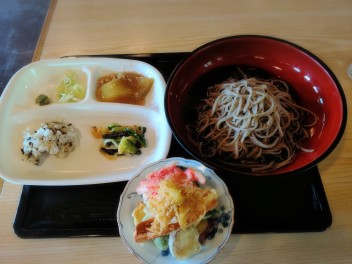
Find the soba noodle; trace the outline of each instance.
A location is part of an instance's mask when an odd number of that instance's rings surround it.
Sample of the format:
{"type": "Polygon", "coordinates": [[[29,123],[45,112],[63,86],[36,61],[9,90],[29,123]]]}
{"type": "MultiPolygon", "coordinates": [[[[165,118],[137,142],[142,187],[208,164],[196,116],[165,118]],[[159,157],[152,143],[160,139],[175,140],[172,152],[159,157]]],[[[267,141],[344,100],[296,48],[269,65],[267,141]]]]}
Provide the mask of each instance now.
{"type": "Polygon", "coordinates": [[[274,169],[284,166],[295,159],[297,149],[308,152],[315,151],[311,149],[307,149],[301,146],[301,142],[310,137],[309,130],[317,121],[316,115],[309,110],[296,104],[289,93],[289,87],[284,81],[271,79],[267,80],[255,78],[245,78],[238,80],[231,78],[222,83],[216,85],[209,88],[207,98],[203,100],[199,112],[196,128],[198,146],[202,155],[210,157],[219,155],[224,160],[234,165],[233,160],[242,160],[239,166],[249,168],[253,171],[265,171],[274,169]]]}

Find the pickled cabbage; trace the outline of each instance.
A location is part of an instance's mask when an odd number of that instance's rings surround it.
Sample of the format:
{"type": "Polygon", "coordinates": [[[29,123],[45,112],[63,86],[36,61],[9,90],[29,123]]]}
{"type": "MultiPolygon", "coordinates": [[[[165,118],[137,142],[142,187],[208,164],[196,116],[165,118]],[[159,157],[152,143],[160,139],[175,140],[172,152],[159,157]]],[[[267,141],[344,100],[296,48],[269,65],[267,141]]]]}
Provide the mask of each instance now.
{"type": "Polygon", "coordinates": [[[86,90],[84,81],[80,79],[78,75],[75,72],[71,71],[66,71],[57,88],[59,95],[59,102],[61,103],[65,103],[76,102],[81,100],[85,97],[86,93],[86,90]]]}

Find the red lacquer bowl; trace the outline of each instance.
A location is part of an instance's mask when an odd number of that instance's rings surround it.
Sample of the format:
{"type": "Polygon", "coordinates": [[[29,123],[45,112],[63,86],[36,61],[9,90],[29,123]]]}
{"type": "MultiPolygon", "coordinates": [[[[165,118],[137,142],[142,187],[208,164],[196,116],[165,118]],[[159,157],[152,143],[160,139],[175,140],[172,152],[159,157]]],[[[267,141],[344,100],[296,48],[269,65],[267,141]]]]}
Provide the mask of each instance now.
{"type": "Polygon", "coordinates": [[[343,90],[334,74],[321,60],[308,51],[292,43],[276,38],[252,35],[240,35],[221,39],[205,44],[194,51],[175,68],[168,82],[165,98],[165,108],[167,119],[175,137],[182,146],[195,158],[216,170],[254,175],[271,175],[299,173],[315,165],[333,151],[343,135],[346,123],[347,115],[346,101],[343,90]],[[309,142],[305,142],[305,147],[313,148],[315,152],[305,152],[299,151],[294,161],[284,167],[264,173],[255,173],[239,169],[231,164],[226,165],[211,158],[207,158],[202,156],[190,138],[185,128],[194,118],[190,112],[190,108],[195,103],[195,99],[205,92],[198,89],[206,89],[206,82],[214,84],[222,78],[212,73],[221,71],[231,66],[235,67],[243,65],[253,67],[285,81],[290,85],[295,96],[297,103],[308,108],[318,115],[318,123],[310,130],[311,136],[309,142]],[[211,80],[211,78],[219,78],[219,80],[211,80]]]}

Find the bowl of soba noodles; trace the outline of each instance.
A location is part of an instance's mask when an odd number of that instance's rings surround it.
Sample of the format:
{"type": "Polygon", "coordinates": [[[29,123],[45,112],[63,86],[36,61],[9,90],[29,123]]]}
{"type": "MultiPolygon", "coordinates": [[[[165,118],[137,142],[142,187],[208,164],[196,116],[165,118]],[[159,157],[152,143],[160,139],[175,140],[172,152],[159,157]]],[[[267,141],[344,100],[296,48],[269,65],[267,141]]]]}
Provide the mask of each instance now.
{"type": "Polygon", "coordinates": [[[198,48],[185,57],[175,69],[168,80],[165,97],[165,112],[173,134],[182,147],[196,159],[217,171],[250,175],[269,175],[296,174],[313,167],[332,152],[342,137],[346,125],[347,107],[343,90],[334,74],[323,61],[309,51],[293,43],[273,37],[253,35],[240,35],[215,40],[198,48]]]}

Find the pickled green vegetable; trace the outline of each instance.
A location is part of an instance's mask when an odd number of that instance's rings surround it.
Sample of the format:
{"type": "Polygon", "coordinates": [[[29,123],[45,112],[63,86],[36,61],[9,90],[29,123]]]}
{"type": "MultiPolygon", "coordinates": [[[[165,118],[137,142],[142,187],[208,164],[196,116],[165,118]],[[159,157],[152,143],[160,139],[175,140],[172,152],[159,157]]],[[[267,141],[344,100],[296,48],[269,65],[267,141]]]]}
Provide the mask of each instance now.
{"type": "Polygon", "coordinates": [[[140,154],[140,152],[138,148],[137,148],[135,144],[135,140],[132,139],[134,138],[126,137],[122,137],[122,138],[118,146],[118,154],[122,155],[125,154],[140,154]]]}
{"type": "Polygon", "coordinates": [[[101,148],[101,151],[108,155],[112,156],[129,155],[136,155],[141,154],[141,148],[147,147],[145,136],[146,131],[146,127],[140,126],[123,126],[119,124],[115,123],[111,123],[102,131],[104,131],[101,136],[103,140],[103,144],[101,148]]]}
{"type": "Polygon", "coordinates": [[[43,94],[40,94],[40,96],[39,94],[35,100],[35,103],[41,106],[47,105],[51,103],[51,102],[48,96],[43,94]]]}

